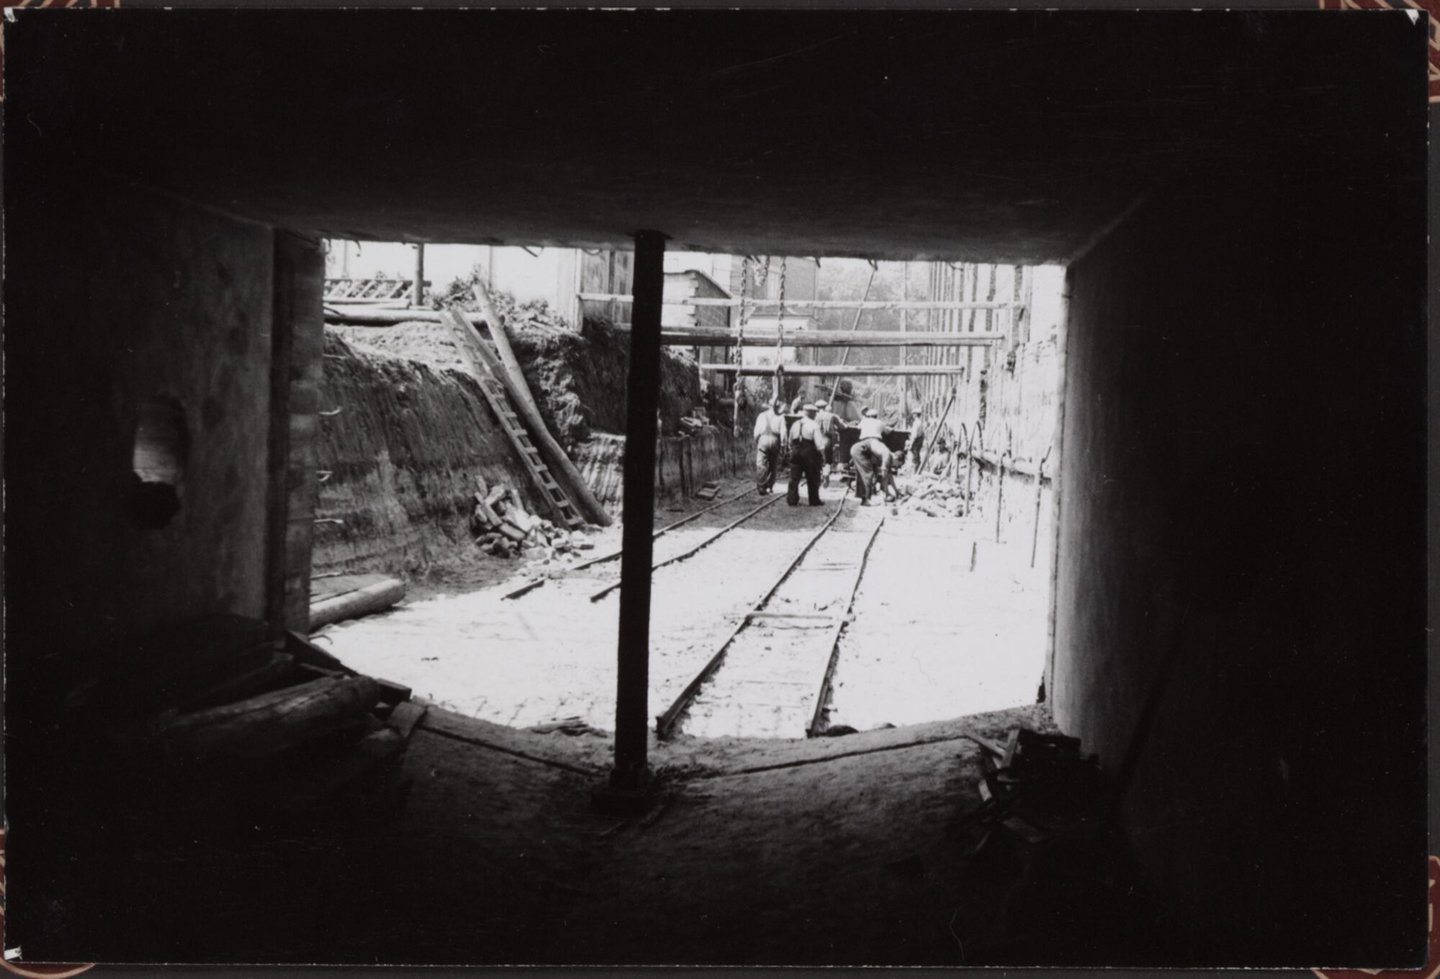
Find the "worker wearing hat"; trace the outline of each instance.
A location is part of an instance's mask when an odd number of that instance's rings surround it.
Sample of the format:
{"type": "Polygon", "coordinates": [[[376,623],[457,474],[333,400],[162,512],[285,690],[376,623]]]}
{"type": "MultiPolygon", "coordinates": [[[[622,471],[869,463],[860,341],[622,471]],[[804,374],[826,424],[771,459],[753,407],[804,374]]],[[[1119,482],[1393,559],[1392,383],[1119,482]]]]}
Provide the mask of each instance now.
{"type": "Polygon", "coordinates": [[[873,498],[879,490],[889,499],[896,495],[894,491],[892,467],[892,454],[884,441],[884,435],[892,431],[891,427],[880,420],[876,409],[867,406],[863,412],[858,440],[851,450],[851,458],[856,470],[856,489],[862,505],[870,505],[873,498]]]}
{"type": "Polygon", "coordinates": [[[822,399],[816,402],[816,420],[825,436],[827,443],[823,450],[824,480],[827,484],[835,463],[835,454],[839,439],[840,422],[838,417],[830,411],[828,402],[822,399]]]}
{"type": "Polygon", "coordinates": [[[772,492],[777,477],[780,453],[788,441],[783,401],[776,397],[768,408],[757,416],[754,429],[754,436],[756,451],[756,491],[763,495],[772,492]]]}
{"type": "Polygon", "coordinates": [[[806,481],[809,506],[823,505],[820,496],[820,480],[823,455],[829,440],[818,423],[816,404],[806,403],[802,406],[803,416],[792,425],[789,432],[791,451],[790,472],[787,495],[787,503],[792,506],[799,505],[799,484],[802,474],[806,481]]]}
{"type": "MultiPolygon", "coordinates": [[[[906,446],[905,453],[909,455],[917,472],[921,465],[923,449],[926,441],[926,434],[921,411],[917,409],[912,409],[909,414],[909,433],[906,446]]],[[[903,456],[901,460],[902,466],[904,461],[903,456]]]]}

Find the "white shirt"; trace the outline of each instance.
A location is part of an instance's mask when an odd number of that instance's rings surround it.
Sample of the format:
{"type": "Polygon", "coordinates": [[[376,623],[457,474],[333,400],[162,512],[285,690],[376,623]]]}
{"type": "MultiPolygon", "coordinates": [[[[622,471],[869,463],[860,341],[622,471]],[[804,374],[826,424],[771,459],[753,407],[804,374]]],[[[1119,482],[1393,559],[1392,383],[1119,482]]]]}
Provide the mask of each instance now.
{"type": "Polygon", "coordinates": [[[784,438],[784,416],[778,414],[768,409],[757,416],[753,437],[757,438],[766,433],[772,434],[784,438]]]}
{"type": "Polygon", "coordinates": [[[859,436],[860,440],[872,438],[881,439],[885,433],[893,430],[878,418],[864,417],[861,421],[859,427],[860,431],[859,436]]]}
{"type": "Polygon", "coordinates": [[[790,430],[790,439],[792,443],[800,441],[811,441],[820,451],[824,452],[830,441],[817,419],[806,417],[802,417],[793,424],[790,430]]]}

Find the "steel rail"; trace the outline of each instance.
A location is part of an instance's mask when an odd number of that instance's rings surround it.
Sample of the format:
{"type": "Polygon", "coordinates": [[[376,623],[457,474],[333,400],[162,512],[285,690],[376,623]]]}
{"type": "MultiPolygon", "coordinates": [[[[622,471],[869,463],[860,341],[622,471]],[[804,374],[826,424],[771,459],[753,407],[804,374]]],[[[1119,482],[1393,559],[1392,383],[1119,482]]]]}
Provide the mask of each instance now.
{"type": "MultiPolygon", "coordinates": [[[[773,499],[766,501],[725,526],[693,548],[652,565],[651,572],[686,559],[690,557],[764,509],[780,501],[782,495],[776,494],[773,499]]],[[[621,587],[621,582],[617,581],[589,597],[590,601],[595,602],[621,587]]]]}
{"type": "Polygon", "coordinates": [[[850,492],[847,486],[835,511],[791,560],[766,592],[735,625],[723,643],[664,713],[656,718],[656,736],[663,740],[672,736],[681,718],[688,709],[705,681],[718,669],[730,647],[752,620],[763,612],[765,606],[817,542],[831,527],[843,511],[850,492]]]}
{"type": "Polygon", "coordinates": [[[833,679],[838,660],[840,638],[849,620],[871,550],[885,521],[883,514],[872,532],[862,553],[846,606],[833,627],[830,636],[830,652],[817,696],[815,709],[806,732],[807,737],[816,737],[822,734],[825,726],[825,712],[831,692],[833,679]]]}
{"type": "MultiPolygon", "coordinates": [[[[623,554],[623,549],[618,549],[562,569],[559,574],[538,576],[516,589],[502,596],[502,600],[516,599],[542,586],[553,577],[562,577],[595,565],[617,559],[623,554]]],[[[736,501],[748,495],[750,491],[746,490],[704,508],[658,530],[653,534],[652,539],[657,539],[666,533],[720,507],[736,501]]]]}

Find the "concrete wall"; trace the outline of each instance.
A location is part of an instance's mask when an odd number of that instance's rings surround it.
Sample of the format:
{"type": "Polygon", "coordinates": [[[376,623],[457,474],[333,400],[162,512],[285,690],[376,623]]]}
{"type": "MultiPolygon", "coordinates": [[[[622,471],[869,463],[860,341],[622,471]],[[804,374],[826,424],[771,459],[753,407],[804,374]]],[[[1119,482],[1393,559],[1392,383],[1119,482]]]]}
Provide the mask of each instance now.
{"type": "Polygon", "coordinates": [[[1378,179],[1307,186],[1293,178],[1264,185],[1252,182],[1155,196],[1071,267],[1055,647],[1050,671],[1056,719],[1122,779],[1124,819],[1137,857],[1176,933],[1193,942],[1190,962],[1395,965],[1418,964],[1424,930],[1424,435],[1423,214],[1411,185],[1378,179]]]}
{"type": "Polygon", "coordinates": [[[7,580],[11,663],[33,666],[42,660],[78,682],[77,657],[125,635],[177,618],[221,611],[260,617],[266,612],[267,517],[275,234],[268,227],[240,222],[181,202],[88,178],[84,181],[35,175],[7,200],[8,237],[26,247],[7,249],[6,326],[7,417],[6,474],[9,512],[24,518],[7,521],[7,580]],[[154,398],[174,407],[182,450],[176,488],[179,508],[164,526],[140,526],[132,455],[142,406],[154,398]],[[24,647],[43,636],[43,649],[24,647]]]}
{"type": "Polygon", "coordinates": [[[277,230],[275,237],[274,295],[271,361],[269,544],[267,556],[267,620],[299,632],[308,631],[310,583],[318,479],[317,442],[320,425],[320,384],[323,371],[323,249],[319,240],[277,230]]]}

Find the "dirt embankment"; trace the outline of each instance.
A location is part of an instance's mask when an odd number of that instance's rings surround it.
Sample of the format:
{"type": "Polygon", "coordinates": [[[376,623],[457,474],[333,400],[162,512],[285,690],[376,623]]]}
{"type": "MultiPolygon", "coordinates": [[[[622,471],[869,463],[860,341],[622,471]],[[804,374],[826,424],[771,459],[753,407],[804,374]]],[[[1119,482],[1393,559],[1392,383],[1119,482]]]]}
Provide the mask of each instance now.
{"type": "MultiPolygon", "coordinates": [[[[621,435],[625,432],[630,334],[601,320],[587,320],[578,334],[553,315],[508,315],[501,309],[501,315],[517,324],[507,331],[529,386],[553,435],[568,448],[589,439],[593,432],[621,435]]],[[[430,365],[438,369],[466,370],[466,366],[449,331],[434,322],[413,322],[386,328],[342,327],[330,329],[361,348],[430,365]]],[[[668,350],[663,351],[658,392],[662,434],[677,434],[680,418],[689,415],[701,401],[700,385],[694,363],[688,356],[668,350]]],[[[504,297],[497,297],[497,307],[502,305],[504,297]]]]}
{"type": "Polygon", "coordinates": [[[316,514],[314,565],[317,571],[339,568],[413,574],[475,558],[469,526],[477,475],[491,485],[506,481],[525,497],[527,509],[545,516],[544,504],[493,418],[475,381],[454,372],[358,350],[327,330],[325,372],[321,390],[322,407],[339,413],[323,416],[318,460],[322,475],[316,514]]]}
{"type": "MultiPolygon", "coordinates": [[[[461,572],[465,580],[488,580],[480,566],[498,561],[479,554],[468,530],[477,477],[508,483],[523,495],[530,512],[551,517],[472,377],[454,336],[439,323],[413,322],[390,327],[327,327],[323,405],[341,412],[323,418],[320,469],[331,473],[320,486],[314,554],[315,570],[345,569],[406,574],[461,572]]],[[[622,493],[625,424],[629,335],[604,323],[587,322],[583,334],[565,330],[532,314],[513,316],[512,344],[545,420],[607,509],[618,516],[622,493]]],[[[659,394],[663,436],[657,446],[656,496],[691,495],[709,480],[745,472],[749,465],[748,439],[733,439],[728,431],[707,428],[687,437],[672,437],[680,418],[691,414],[700,394],[694,364],[668,350],[662,361],[659,394]]]]}

